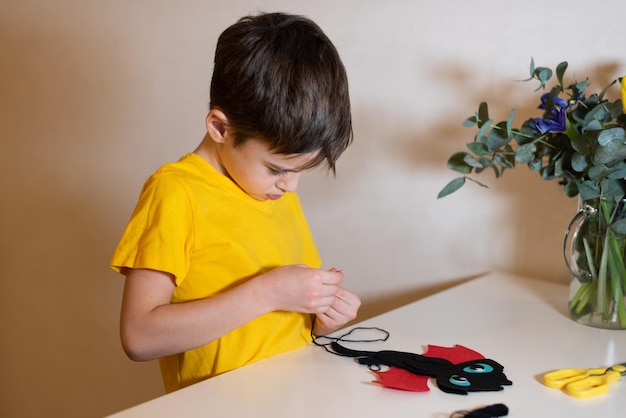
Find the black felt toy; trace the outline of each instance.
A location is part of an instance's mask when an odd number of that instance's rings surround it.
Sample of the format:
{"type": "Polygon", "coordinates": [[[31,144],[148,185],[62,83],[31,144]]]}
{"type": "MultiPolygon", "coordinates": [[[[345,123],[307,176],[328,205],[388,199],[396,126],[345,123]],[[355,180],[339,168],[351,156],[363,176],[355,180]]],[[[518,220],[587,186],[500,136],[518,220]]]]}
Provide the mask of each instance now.
{"type": "Polygon", "coordinates": [[[369,366],[381,379],[380,383],[384,386],[407,390],[422,391],[428,390],[426,382],[428,377],[435,378],[438,387],[444,392],[465,395],[470,392],[485,391],[501,391],[504,385],[511,385],[503,371],[503,366],[493,360],[484,358],[481,354],[474,351],[458,345],[452,348],[429,346],[427,352],[423,355],[413,353],[387,350],[375,352],[348,349],[334,340],[330,346],[336,354],[356,358],[358,363],[369,366]],[[410,377],[406,374],[393,369],[399,369],[421,378],[427,377],[416,384],[409,383],[410,377]],[[390,370],[386,372],[380,370],[380,366],[389,366],[390,370]]]}

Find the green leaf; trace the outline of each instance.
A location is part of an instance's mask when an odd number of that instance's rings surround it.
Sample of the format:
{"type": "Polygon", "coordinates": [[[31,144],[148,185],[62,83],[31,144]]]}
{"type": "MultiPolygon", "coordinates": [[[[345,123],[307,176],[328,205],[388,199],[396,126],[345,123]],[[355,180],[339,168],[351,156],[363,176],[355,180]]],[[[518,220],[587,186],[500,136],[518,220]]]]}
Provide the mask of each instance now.
{"type": "Polygon", "coordinates": [[[437,197],[438,199],[446,196],[456,191],[462,187],[465,183],[466,179],[465,177],[458,177],[449,182],[439,193],[437,197]]]}
{"type": "Polygon", "coordinates": [[[465,157],[470,154],[463,152],[455,152],[449,159],[447,163],[447,167],[453,170],[464,174],[468,174],[472,171],[472,167],[468,165],[465,161],[465,157]]]}
{"type": "Polygon", "coordinates": [[[489,159],[485,157],[480,157],[479,160],[482,166],[486,168],[486,167],[490,167],[493,166],[493,162],[489,159]]]}
{"type": "Polygon", "coordinates": [[[601,194],[604,198],[613,197],[617,199],[621,199],[626,192],[624,182],[622,179],[618,180],[610,179],[604,179],[601,183],[602,187],[601,194]]]}
{"type": "Polygon", "coordinates": [[[479,127],[481,127],[486,123],[490,124],[491,122],[489,117],[488,104],[485,102],[481,102],[479,105],[477,116],[478,116],[478,120],[477,122],[479,127]]]}
{"type": "Polygon", "coordinates": [[[617,81],[618,80],[613,80],[609,85],[604,88],[598,96],[599,100],[603,100],[605,95],[609,88],[613,86],[617,81]]]}
{"type": "Polygon", "coordinates": [[[607,107],[601,104],[599,104],[591,109],[585,116],[583,121],[586,126],[585,126],[582,131],[589,130],[588,126],[591,122],[596,121],[603,122],[607,121],[607,117],[611,117],[607,107]]]}
{"type": "Polygon", "coordinates": [[[595,165],[590,168],[588,172],[588,177],[592,180],[599,180],[607,176],[611,171],[607,166],[601,164],[599,165],[595,165]]]}
{"type": "Polygon", "coordinates": [[[611,103],[607,103],[607,106],[610,114],[610,118],[612,119],[616,119],[620,117],[624,113],[624,109],[623,104],[621,99],[617,99],[615,102],[611,103]]]}
{"type": "Polygon", "coordinates": [[[506,128],[507,135],[510,139],[513,136],[512,133],[514,118],[515,113],[515,109],[512,109],[509,114],[507,119],[506,128]]]}
{"type": "Polygon", "coordinates": [[[595,150],[593,157],[594,164],[598,164],[613,165],[626,158],[626,145],[624,142],[624,130],[618,127],[601,131],[597,140],[599,145],[595,150]]]}
{"type": "Polygon", "coordinates": [[[570,181],[565,185],[564,190],[567,197],[575,197],[578,193],[578,187],[576,183],[577,182],[570,181]]]}
{"type": "Polygon", "coordinates": [[[484,135],[486,131],[490,129],[492,121],[488,119],[485,123],[484,122],[475,136],[474,139],[477,142],[485,142],[485,137],[484,135]]]}
{"type": "Polygon", "coordinates": [[[582,132],[594,131],[598,131],[603,129],[604,127],[602,123],[598,120],[594,119],[584,125],[582,129],[582,132]]]}
{"type": "Polygon", "coordinates": [[[626,178],[626,162],[622,161],[612,168],[615,170],[608,176],[608,178],[617,180],[626,178]]]}
{"type": "Polygon", "coordinates": [[[478,168],[484,168],[482,164],[475,158],[471,155],[470,154],[466,154],[463,160],[465,163],[471,167],[478,168]]]}
{"type": "Polygon", "coordinates": [[[467,144],[468,149],[473,153],[480,157],[481,156],[486,156],[491,154],[487,147],[485,143],[479,142],[473,142],[467,144]]]}
{"type": "Polygon", "coordinates": [[[534,143],[530,143],[523,145],[519,146],[515,152],[515,161],[521,164],[525,164],[529,163],[535,159],[535,153],[537,148],[534,143]]]}
{"type": "Polygon", "coordinates": [[[563,86],[563,78],[565,73],[568,66],[568,64],[566,61],[559,63],[556,69],[557,78],[562,88],[563,86]]]}
{"type": "Polygon", "coordinates": [[[571,163],[572,169],[576,171],[577,172],[581,173],[585,171],[589,165],[585,156],[585,155],[582,154],[578,152],[574,152],[571,159],[571,163]]]}
{"type": "Polygon", "coordinates": [[[625,133],[624,129],[620,127],[616,127],[601,131],[598,137],[598,143],[603,146],[616,146],[619,142],[619,144],[624,145],[625,133]]]}
{"type": "Polygon", "coordinates": [[[563,158],[559,158],[557,159],[556,159],[553,166],[554,166],[554,170],[553,175],[555,177],[563,177],[563,166],[564,160],[563,158]]]}
{"type": "Polygon", "coordinates": [[[577,97],[582,96],[588,85],[588,79],[584,80],[584,81],[571,84],[568,88],[572,90],[572,95],[573,97],[577,97]]]}
{"type": "Polygon", "coordinates": [[[476,116],[471,116],[464,120],[462,126],[467,128],[472,127],[477,125],[477,120],[476,116]]]}
{"type": "Polygon", "coordinates": [[[489,150],[493,151],[497,151],[503,146],[509,143],[512,138],[506,135],[506,131],[505,122],[499,122],[495,128],[491,130],[487,136],[486,140],[486,144],[489,150]]]}
{"type": "Polygon", "coordinates": [[[534,91],[537,91],[541,89],[545,89],[545,85],[549,80],[552,76],[553,73],[551,69],[546,67],[537,67],[534,71],[534,77],[540,82],[540,86],[534,91]]]}
{"type": "Polygon", "coordinates": [[[494,165],[493,161],[485,157],[481,157],[480,159],[479,157],[479,161],[482,166],[482,168],[476,168],[476,173],[480,173],[485,169],[490,167],[493,168],[496,179],[499,175],[499,173],[498,166],[494,165]]]}
{"type": "Polygon", "coordinates": [[[594,181],[587,180],[579,183],[578,185],[578,189],[582,200],[588,200],[600,197],[601,191],[594,181]]]}
{"type": "Polygon", "coordinates": [[[513,168],[515,167],[515,163],[514,156],[509,157],[500,154],[496,154],[494,158],[495,162],[500,165],[503,169],[509,168],[513,168]]]}

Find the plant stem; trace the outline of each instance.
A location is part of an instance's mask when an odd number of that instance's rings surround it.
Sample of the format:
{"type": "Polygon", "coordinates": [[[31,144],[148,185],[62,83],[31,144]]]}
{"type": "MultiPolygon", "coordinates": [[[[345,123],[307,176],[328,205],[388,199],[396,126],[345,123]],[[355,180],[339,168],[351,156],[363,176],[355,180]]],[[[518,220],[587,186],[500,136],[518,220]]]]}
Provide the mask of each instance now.
{"type": "Polygon", "coordinates": [[[588,227],[582,237],[582,244],[586,261],[586,268],[591,279],[587,281],[582,275],[577,279],[581,282],[580,287],[570,301],[569,308],[573,315],[578,318],[588,314],[591,321],[594,316],[599,316],[599,320],[605,324],[618,320],[616,326],[626,330],[626,305],[624,299],[626,291],[626,267],[625,263],[626,243],[626,237],[611,229],[611,225],[618,217],[618,212],[625,210],[623,204],[599,198],[597,202],[597,210],[594,224],[588,227]]]}

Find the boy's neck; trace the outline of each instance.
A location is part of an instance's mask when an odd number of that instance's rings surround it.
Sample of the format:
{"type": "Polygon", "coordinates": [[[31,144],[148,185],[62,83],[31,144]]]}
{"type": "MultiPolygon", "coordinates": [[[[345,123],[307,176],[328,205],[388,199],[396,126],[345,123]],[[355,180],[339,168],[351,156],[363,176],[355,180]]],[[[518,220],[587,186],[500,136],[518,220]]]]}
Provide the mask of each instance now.
{"type": "Polygon", "coordinates": [[[199,156],[205,160],[217,171],[225,175],[226,174],[222,166],[219,162],[218,153],[216,149],[217,145],[210,137],[207,133],[193,153],[199,156]]]}

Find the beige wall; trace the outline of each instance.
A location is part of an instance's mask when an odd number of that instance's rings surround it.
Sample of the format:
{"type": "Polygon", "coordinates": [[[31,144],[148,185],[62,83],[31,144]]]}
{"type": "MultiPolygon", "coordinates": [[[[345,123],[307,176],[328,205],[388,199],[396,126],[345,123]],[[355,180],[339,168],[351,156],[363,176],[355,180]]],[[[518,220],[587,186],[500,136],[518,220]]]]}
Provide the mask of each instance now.
{"type": "Polygon", "coordinates": [[[498,269],[548,280],[568,280],[561,254],[562,236],[577,203],[564,197],[556,184],[543,182],[524,169],[507,173],[501,181],[480,177],[493,186],[488,191],[473,186],[444,200],[435,200],[436,192],[455,175],[444,168],[447,156],[471,140],[472,133],[460,125],[480,101],[488,100],[504,118],[511,106],[529,114],[534,109],[533,86],[513,81],[525,78],[531,55],[539,65],[554,65],[566,59],[579,76],[589,75],[597,87],[626,72],[623,44],[626,32],[623,1],[529,0],[514,2],[496,0],[274,1],[148,0],[0,0],[0,281],[0,339],[0,417],[88,417],[105,415],[162,394],[157,363],[135,364],[123,356],[118,339],[117,323],[123,279],[108,269],[108,260],[148,173],[192,149],[202,136],[213,50],[217,35],[240,15],[258,10],[282,10],[306,14],[318,22],[335,42],[350,73],[356,141],[339,163],[337,180],[316,172],[304,179],[300,192],[326,265],[345,269],[347,285],[364,297],[363,318],[423,296],[477,274],[498,269]]]}

